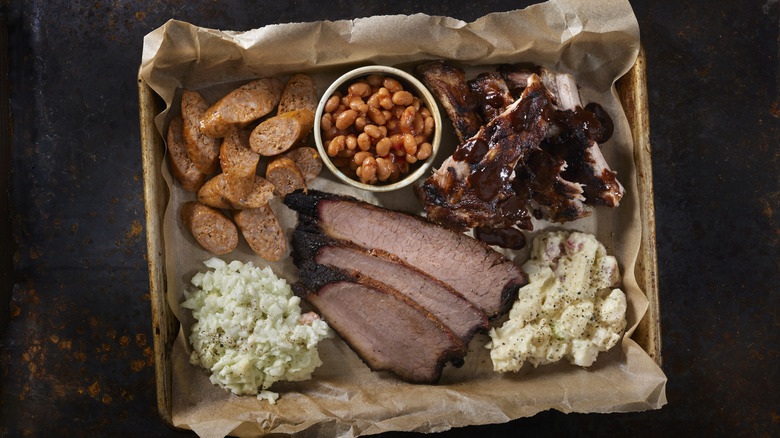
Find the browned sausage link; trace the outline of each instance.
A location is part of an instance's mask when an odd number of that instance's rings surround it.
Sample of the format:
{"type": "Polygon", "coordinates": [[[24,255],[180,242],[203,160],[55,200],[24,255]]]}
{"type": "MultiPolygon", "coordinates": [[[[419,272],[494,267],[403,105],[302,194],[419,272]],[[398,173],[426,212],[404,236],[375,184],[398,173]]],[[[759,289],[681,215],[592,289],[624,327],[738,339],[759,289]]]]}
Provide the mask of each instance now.
{"type": "Polygon", "coordinates": [[[226,193],[226,183],[224,174],[220,173],[206,182],[198,192],[198,201],[204,204],[215,208],[228,209],[238,209],[257,208],[266,204],[273,198],[273,184],[261,177],[256,175],[254,178],[254,184],[252,190],[246,198],[235,203],[230,201],[226,193]]]}
{"type": "Polygon", "coordinates": [[[288,150],[292,147],[305,141],[313,127],[314,121],[314,113],[307,109],[293,111],[284,113],[268,119],[259,124],[252,132],[250,138],[250,146],[252,150],[264,156],[273,156],[284,152],[288,150]]]}
{"type": "Polygon", "coordinates": [[[241,209],[245,209],[258,208],[268,203],[273,198],[274,192],[274,185],[266,179],[256,175],[254,181],[253,189],[252,190],[244,202],[234,203],[232,208],[241,209]]]}
{"type": "MultiPolygon", "coordinates": [[[[306,183],[310,182],[321,172],[322,166],[322,160],[317,150],[310,147],[300,147],[287,152],[285,155],[292,160],[293,160],[303,175],[306,183]]],[[[346,141],[350,141],[348,137],[346,141]]]]}
{"type": "Polygon", "coordinates": [[[229,209],[233,207],[226,195],[225,175],[221,173],[206,181],[197,193],[198,202],[211,207],[223,209],[229,209]]]}
{"type": "Polygon", "coordinates": [[[269,163],[266,172],[266,179],[272,183],[274,187],[274,193],[278,196],[284,197],[287,194],[292,192],[297,189],[306,189],[305,179],[301,171],[293,160],[283,155],[274,158],[269,163]]]}
{"type": "Polygon", "coordinates": [[[201,118],[199,126],[201,131],[206,135],[212,137],[224,137],[228,132],[230,127],[242,127],[259,118],[269,113],[276,107],[280,100],[282,91],[282,84],[277,78],[262,78],[250,82],[234,90],[210,107],[201,118]]]}
{"type": "Polygon", "coordinates": [[[281,97],[278,107],[278,114],[282,114],[288,112],[302,109],[306,109],[314,113],[317,106],[317,97],[316,86],[310,76],[300,73],[294,75],[287,83],[281,97]]]}
{"type": "Polygon", "coordinates": [[[248,133],[242,129],[232,128],[224,140],[220,152],[220,161],[225,178],[226,186],[225,194],[232,204],[243,204],[251,192],[254,185],[254,179],[260,156],[248,147],[248,133]]]}
{"type": "Polygon", "coordinates": [[[209,106],[206,100],[197,92],[188,90],[183,91],[181,104],[181,111],[183,119],[183,136],[188,153],[197,168],[202,172],[206,174],[212,174],[219,171],[219,155],[221,139],[209,137],[200,132],[199,121],[209,106]]]}
{"type": "Polygon", "coordinates": [[[172,174],[185,190],[193,192],[197,191],[203,185],[206,175],[196,167],[187,153],[182,136],[182,116],[177,116],[170,122],[167,134],[167,149],[168,147],[167,161],[172,174]]]}
{"type": "Polygon", "coordinates": [[[237,247],[238,241],[238,233],[235,224],[219,210],[206,206],[195,201],[184,203],[181,212],[183,223],[198,243],[205,249],[214,254],[219,255],[227,254],[237,247]]]}
{"type": "Polygon", "coordinates": [[[286,250],[286,240],[282,229],[270,206],[266,205],[259,208],[234,211],[233,217],[241,230],[244,237],[253,251],[265,259],[272,261],[276,261],[280,259],[286,250]]]}

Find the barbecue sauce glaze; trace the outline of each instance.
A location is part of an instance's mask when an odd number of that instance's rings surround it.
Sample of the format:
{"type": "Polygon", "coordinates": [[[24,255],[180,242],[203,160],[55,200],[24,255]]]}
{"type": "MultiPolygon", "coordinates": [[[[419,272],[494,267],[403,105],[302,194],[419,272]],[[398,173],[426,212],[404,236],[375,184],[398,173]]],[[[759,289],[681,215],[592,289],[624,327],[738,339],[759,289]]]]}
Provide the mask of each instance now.
{"type": "MultiPolygon", "coordinates": [[[[499,203],[499,212],[504,218],[528,222],[527,203],[533,192],[542,191],[551,186],[560,172],[563,164],[562,160],[538,148],[533,149],[521,156],[514,169],[509,168],[498,161],[492,160],[485,163],[480,163],[495,144],[491,144],[489,134],[487,139],[477,136],[460,145],[453,154],[453,159],[468,163],[473,170],[467,179],[480,199],[487,201],[494,199],[507,184],[513,170],[515,174],[511,187],[513,194],[499,203]]],[[[614,125],[608,113],[597,103],[589,103],[585,108],[579,107],[567,111],[553,110],[546,99],[535,96],[528,96],[509,117],[515,134],[520,135],[535,128],[540,123],[549,126],[559,126],[562,134],[551,142],[568,142],[575,139],[586,148],[591,142],[602,143],[610,139],[614,130],[614,125]]],[[[522,232],[515,228],[491,228],[479,227],[474,230],[475,237],[485,243],[511,249],[519,249],[525,246],[525,238],[522,232]]]]}

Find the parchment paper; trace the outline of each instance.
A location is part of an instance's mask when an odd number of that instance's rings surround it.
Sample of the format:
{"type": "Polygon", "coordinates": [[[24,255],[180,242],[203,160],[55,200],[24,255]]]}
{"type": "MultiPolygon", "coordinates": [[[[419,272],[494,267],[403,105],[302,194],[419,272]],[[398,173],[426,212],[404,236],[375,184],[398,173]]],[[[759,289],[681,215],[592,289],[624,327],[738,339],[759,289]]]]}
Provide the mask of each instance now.
{"type": "MultiPolygon", "coordinates": [[[[536,368],[527,365],[517,374],[494,373],[483,334],[471,341],[464,367],[447,366],[438,385],[414,385],[401,382],[388,374],[371,372],[338,337],[319,344],[323,364],[308,382],[275,384],[271,389],[282,394],[275,406],[250,396],[238,397],[210,383],[204,371],[187,363],[190,349],[184,336],[192,323],[191,315],[179,307],[185,287],[211,254],[202,250],[180,224],[180,204],[196,197],[173,182],[165,164],[160,170],[169,184],[170,195],[164,220],[164,239],[169,304],[183,325],[173,349],[172,417],[175,426],[192,429],[202,437],[255,436],[270,433],[286,433],[301,436],[357,436],[392,431],[435,432],[468,425],[505,422],[553,408],[565,412],[622,412],[661,408],[666,402],[664,373],[629,336],[647,309],[647,300],[635,281],[634,266],[640,243],[640,227],[631,133],[612,84],[632,66],[639,49],[639,28],[630,6],[625,0],[583,2],[554,0],[521,10],[491,14],[469,23],[446,17],[422,15],[369,17],[349,21],[279,24],[241,33],[208,29],[172,20],[145,37],[141,75],[164,100],[167,108],[155,120],[162,134],[171,116],[177,114],[181,88],[200,90],[211,103],[239,84],[258,77],[275,75],[283,81],[296,72],[306,72],[313,76],[321,93],[339,74],[362,64],[383,64],[407,67],[424,60],[445,59],[463,66],[470,77],[501,63],[531,62],[574,75],[581,88],[583,102],[599,101],[615,121],[615,136],[602,147],[606,159],[628,191],[618,209],[598,208],[591,217],[561,227],[537,221],[534,232],[552,227],[581,230],[595,234],[619,260],[629,304],[627,333],[620,346],[602,355],[588,370],[564,363],[536,368]]],[[[311,186],[327,191],[348,194],[393,209],[422,214],[422,208],[410,189],[379,195],[357,192],[340,183],[325,169],[311,186]]],[[[270,268],[290,282],[296,281],[296,269],[288,256],[272,264],[253,254],[243,239],[237,249],[222,259],[249,261],[270,268]]],[[[277,199],[270,203],[289,238],[296,221],[296,215],[277,199]]],[[[455,150],[455,138],[445,115],[443,143],[434,168],[455,150]]],[[[527,260],[527,250],[505,253],[519,264],[527,260]]],[[[529,247],[534,233],[528,234],[529,247]]]]}

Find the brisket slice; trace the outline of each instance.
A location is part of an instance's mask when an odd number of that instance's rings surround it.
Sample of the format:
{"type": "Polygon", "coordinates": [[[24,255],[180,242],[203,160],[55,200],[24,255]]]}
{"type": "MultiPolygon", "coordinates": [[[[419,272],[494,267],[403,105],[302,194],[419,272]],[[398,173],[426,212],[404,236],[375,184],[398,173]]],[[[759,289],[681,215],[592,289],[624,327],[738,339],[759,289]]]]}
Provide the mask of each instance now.
{"type": "Polygon", "coordinates": [[[376,282],[364,279],[358,281],[334,269],[307,261],[301,268],[301,281],[292,286],[294,292],[313,306],[316,310],[373,371],[389,371],[406,381],[414,383],[434,383],[439,380],[444,364],[449,361],[461,361],[467,350],[440,321],[411,300],[396,291],[376,282]]]}
{"type": "Polygon", "coordinates": [[[309,261],[339,269],[354,278],[370,278],[386,285],[405,295],[430,312],[445,324],[464,345],[468,344],[476,332],[490,328],[486,315],[451,287],[403,262],[393,255],[377,250],[367,250],[351,243],[330,238],[318,232],[313,233],[297,228],[292,235],[292,254],[294,262],[298,267],[309,261]]]}
{"type": "Polygon", "coordinates": [[[404,262],[449,285],[491,318],[504,314],[512,303],[519,288],[527,283],[527,278],[520,268],[495,250],[472,238],[434,224],[420,217],[381,208],[347,196],[340,196],[310,189],[307,194],[297,191],[287,195],[284,200],[286,205],[300,213],[299,220],[307,227],[316,227],[329,237],[348,241],[368,249],[380,250],[394,255],[404,262]]]}

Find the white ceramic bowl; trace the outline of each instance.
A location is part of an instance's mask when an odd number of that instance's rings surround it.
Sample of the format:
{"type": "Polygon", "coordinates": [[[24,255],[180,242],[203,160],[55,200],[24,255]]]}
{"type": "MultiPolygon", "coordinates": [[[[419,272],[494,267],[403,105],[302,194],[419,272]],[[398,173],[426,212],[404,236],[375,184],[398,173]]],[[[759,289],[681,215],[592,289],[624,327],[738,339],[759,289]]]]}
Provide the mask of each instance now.
{"type": "Polygon", "coordinates": [[[333,82],[323,95],[316,110],[314,134],[316,145],[326,167],[343,182],[357,188],[375,192],[390,192],[408,186],[429,170],[439,149],[441,138],[441,115],[435,99],[428,89],[412,75],[400,69],[387,66],[374,65],[357,68],[346,73],[333,82]],[[401,82],[405,89],[421,99],[430,112],[435,122],[435,127],[433,137],[430,142],[432,147],[432,154],[424,161],[420,161],[410,166],[410,172],[402,176],[397,182],[389,183],[365,184],[342,172],[331,160],[327,153],[327,147],[324,143],[322,136],[321,121],[326,102],[336,91],[346,84],[372,74],[379,74],[395,78],[401,82]]]}

